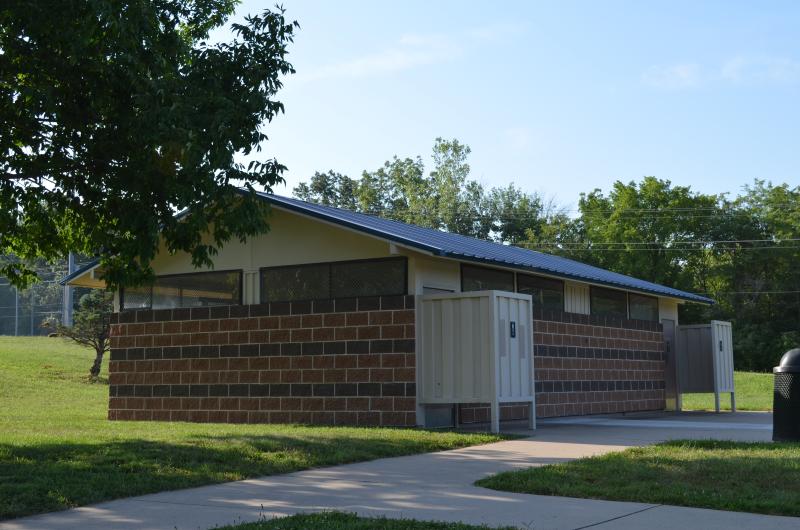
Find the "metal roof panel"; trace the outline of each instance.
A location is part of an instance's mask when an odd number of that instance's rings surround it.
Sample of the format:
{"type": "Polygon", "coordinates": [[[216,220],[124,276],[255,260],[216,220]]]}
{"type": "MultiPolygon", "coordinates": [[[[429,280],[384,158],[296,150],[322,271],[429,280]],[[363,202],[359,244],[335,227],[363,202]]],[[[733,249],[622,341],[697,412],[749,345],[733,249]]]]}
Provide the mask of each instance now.
{"type": "Polygon", "coordinates": [[[466,261],[497,265],[534,272],[539,272],[559,277],[578,280],[630,290],[702,303],[712,304],[713,300],[709,298],[607,270],[563,257],[418,226],[375,216],[307,202],[296,199],[265,193],[257,194],[275,206],[308,215],[436,254],[466,261]]]}
{"type": "MultiPolygon", "coordinates": [[[[257,191],[258,196],[275,206],[320,219],[438,255],[475,263],[492,264],[532,272],[538,272],[558,277],[576,280],[645,293],[708,304],[714,304],[712,299],[604,269],[559,256],[414,225],[375,216],[307,202],[292,198],[257,191]]],[[[99,260],[94,260],[60,281],[62,285],[86,272],[98,264],[99,260]]]]}

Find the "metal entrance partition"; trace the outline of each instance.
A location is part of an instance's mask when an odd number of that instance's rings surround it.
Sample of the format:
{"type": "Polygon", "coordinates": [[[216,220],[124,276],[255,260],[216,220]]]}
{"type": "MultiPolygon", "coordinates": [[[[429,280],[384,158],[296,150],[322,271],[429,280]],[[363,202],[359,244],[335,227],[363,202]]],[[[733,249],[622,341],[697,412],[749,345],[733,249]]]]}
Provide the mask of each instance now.
{"type": "Polygon", "coordinates": [[[500,403],[530,402],[529,423],[531,428],[535,428],[535,395],[533,345],[533,324],[530,295],[500,291],[476,291],[456,294],[436,294],[419,296],[417,300],[417,396],[418,424],[426,425],[426,407],[471,403],[489,403],[491,408],[491,430],[499,433],[500,403]]]}
{"type": "Polygon", "coordinates": [[[677,391],[677,409],[682,410],[681,393],[715,393],[715,411],[720,412],[720,393],[730,393],[732,411],[736,411],[735,396],[731,322],[712,321],[708,324],[692,325],[682,325],[677,327],[676,339],[677,391]]]}

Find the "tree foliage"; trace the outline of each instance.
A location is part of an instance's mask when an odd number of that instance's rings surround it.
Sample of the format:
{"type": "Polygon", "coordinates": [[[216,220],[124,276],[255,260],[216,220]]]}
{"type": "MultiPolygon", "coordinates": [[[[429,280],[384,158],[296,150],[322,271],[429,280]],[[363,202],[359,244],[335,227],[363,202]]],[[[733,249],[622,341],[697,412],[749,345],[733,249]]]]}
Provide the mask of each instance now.
{"type": "Polygon", "coordinates": [[[438,140],[434,144],[432,170],[426,175],[422,158],[394,158],[375,171],[364,171],[358,180],[333,172],[313,175],[310,183],[298,186],[294,193],[304,200],[342,207],[420,225],[553,253],[621,273],[708,296],[716,300],[716,305],[681,304],[680,322],[699,323],[713,319],[732,320],[737,368],[768,370],[787,349],[800,345],[800,188],[756,181],[733,200],[724,195],[705,194],[650,176],[638,182],[615,182],[607,192],[597,189],[580,195],[577,215],[573,216],[535,194],[526,193],[513,184],[488,190],[470,178],[469,148],[456,140],[438,140]]]}
{"type": "Polygon", "coordinates": [[[8,0],[0,10],[0,251],[20,258],[1,267],[0,274],[23,287],[35,277],[35,271],[25,264],[37,258],[56,259],[71,251],[101,256],[103,275],[110,286],[141,283],[153,276],[149,265],[158,250],[160,238],[167,252],[188,251],[195,266],[209,266],[219,247],[232,238],[242,239],[266,230],[265,205],[250,193],[240,194],[236,186],[269,188],[282,180],[283,165],[272,159],[241,165],[233,156],[253,153],[267,137],[260,126],[284,110],[275,96],[282,85],[281,76],[295,72],[286,58],[287,45],[292,42],[296,24],[286,22],[282,8],[246,18],[245,24],[232,24],[233,41],[208,44],[209,31],[224,24],[235,6],[235,0],[159,0],[147,2],[123,2],[112,0],[79,0],[59,2],[8,0]],[[174,214],[182,209],[192,213],[177,220],[174,214]]]}
{"type": "Polygon", "coordinates": [[[309,183],[301,183],[294,190],[294,195],[303,200],[329,206],[351,210],[355,210],[357,203],[357,183],[353,180],[346,176],[331,170],[326,173],[316,172],[311,178],[309,183]]]}
{"type": "Polygon", "coordinates": [[[709,296],[716,301],[713,307],[689,304],[680,306],[680,322],[685,323],[702,323],[714,318],[733,322],[734,347],[737,368],[763,370],[770,369],[787,349],[800,346],[800,234],[800,189],[757,181],[736,198],[694,192],[688,187],[674,186],[668,181],[646,176],[641,182],[616,182],[607,195],[598,189],[580,196],[578,216],[553,231],[559,236],[549,244],[538,243],[538,248],[622,273],[709,296]]]}
{"type": "Polygon", "coordinates": [[[646,177],[640,183],[615,182],[607,197],[600,189],[580,196],[579,205],[580,216],[576,221],[579,240],[562,244],[563,248],[576,251],[581,260],[625,274],[645,278],[652,281],[685,289],[693,288],[691,271],[696,270],[697,241],[709,240],[712,215],[718,203],[718,197],[693,193],[689,187],[673,186],[670,181],[646,177]]]}
{"type": "Polygon", "coordinates": [[[800,236],[800,187],[791,188],[786,184],[776,185],[757,180],[753,185],[745,188],[743,194],[722,204],[723,214],[714,228],[714,238],[724,242],[717,243],[712,250],[711,286],[710,291],[719,304],[710,311],[711,316],[729,318],[734,324],[739,367],[766,370],[777,364],[781,354],[791,348],[800,347],[800,236]]]}
{"type": "Polygon", "coordinates": [[[509,242],[522,242],[529,232],[540,235],[546,232],[546,221],[553,212],[552,204],[545,204],[538,195],[524,192],[513,184],[503,188],[493,188],[487,191],[480,183],[470,178],[470,167],[467,160],[471,148],[455,139],[449,140],[436,138],[432,152],[432,168],[426,177],[423,158],[392,158],[375,171],[364,171],[357,180],[335,172],[315,173],[308,183],[302,183],[294,189],[294,196],[307,201],[349,209],[427,227],[485,239],[509,242]]]}

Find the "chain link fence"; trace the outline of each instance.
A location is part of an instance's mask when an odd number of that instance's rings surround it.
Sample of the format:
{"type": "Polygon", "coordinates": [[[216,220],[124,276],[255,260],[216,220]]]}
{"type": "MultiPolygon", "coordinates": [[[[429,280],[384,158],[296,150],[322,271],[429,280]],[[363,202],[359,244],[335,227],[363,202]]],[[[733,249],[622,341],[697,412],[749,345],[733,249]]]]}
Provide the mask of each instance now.
{"type": "MultiPolygon", "coordinates": [[[[58,283],[67,275],[66,261],[63,267],[58,266],[50,267],[38,271],[40,280],[28,289],[20,290],[11,285],[6,278],[0,277],[0,335],[27,336],[47,335],[53,330],[42,326],[48,319],[55,318],[60,322],[64,322],[65,301],[64,297],[67,290],[58,283]]],[[[71,302],[72,308],[77,308],[80,298],[91,290],[86,288],[71,288],[71,302]]]]}

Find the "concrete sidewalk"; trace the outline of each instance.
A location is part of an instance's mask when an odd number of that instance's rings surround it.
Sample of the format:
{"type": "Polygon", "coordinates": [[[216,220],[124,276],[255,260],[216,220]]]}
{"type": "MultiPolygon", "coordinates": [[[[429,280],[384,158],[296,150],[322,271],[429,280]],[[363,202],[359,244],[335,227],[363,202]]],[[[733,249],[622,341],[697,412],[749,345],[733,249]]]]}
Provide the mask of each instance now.
{"type": "Polygon", "coordinates": [[[675,438],[706,438],[748,440],[769,440],[771,433],[765,426],[770,423],[769,415],[758,413],[671,416],[663,414],[565,419],[542,422],[541,428],[530,438],[438,453],[395,458],[131,498],[65,511],[0,523],[1,530],[66,529],[200,529],[292,513],[335,509],[366,515],[483,523],[491,526],[508,525],[539,530],[596,528],[601,530],[637,528],[662,529],[680,528],[725,529],[795,529],[800,527],[800,519],[647,504],[503,493],[473,486],[475,480],[500,471],[557,462],[675,438]]]}

